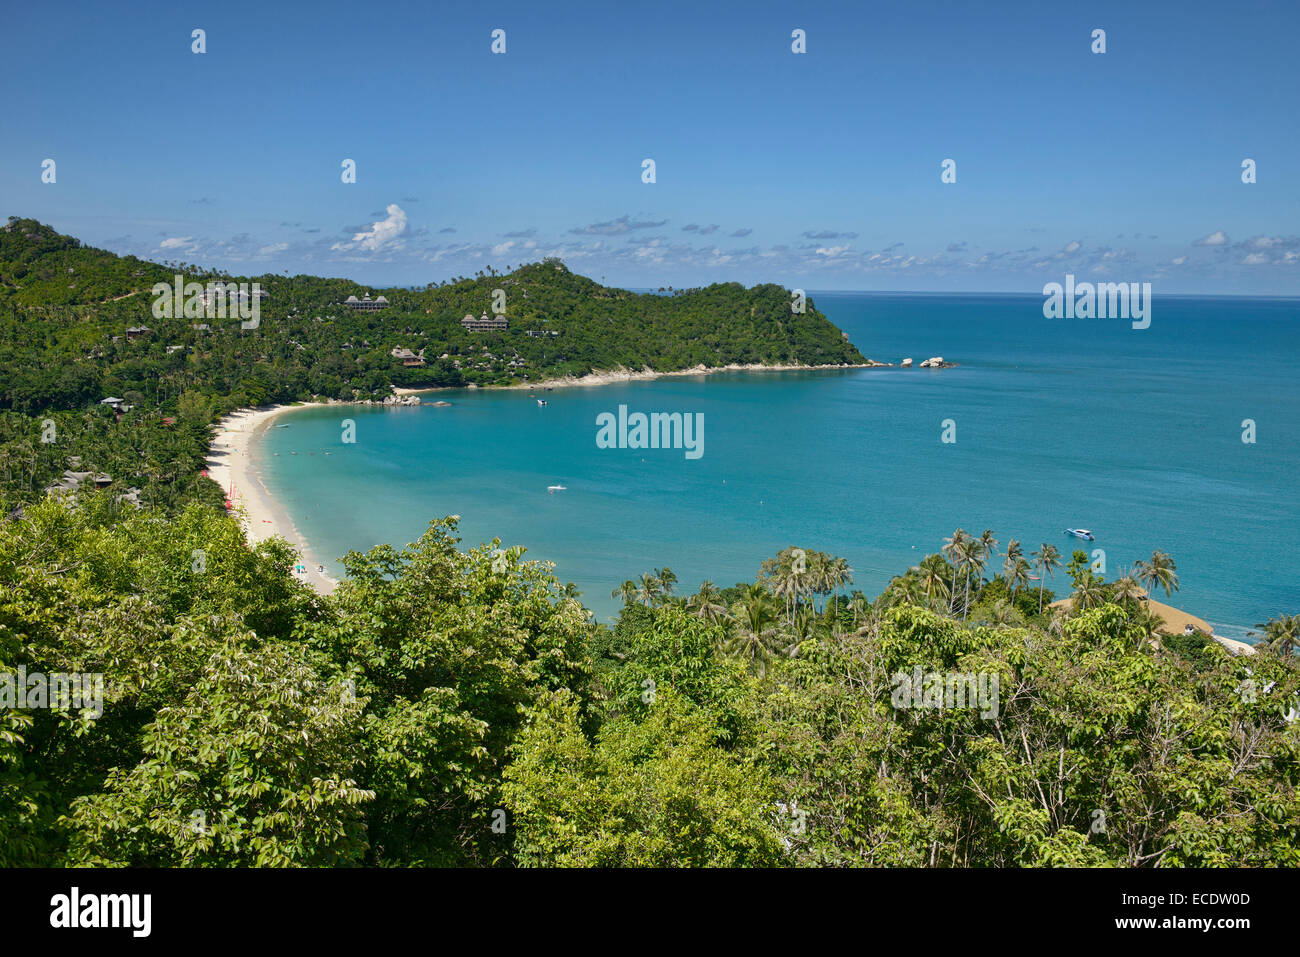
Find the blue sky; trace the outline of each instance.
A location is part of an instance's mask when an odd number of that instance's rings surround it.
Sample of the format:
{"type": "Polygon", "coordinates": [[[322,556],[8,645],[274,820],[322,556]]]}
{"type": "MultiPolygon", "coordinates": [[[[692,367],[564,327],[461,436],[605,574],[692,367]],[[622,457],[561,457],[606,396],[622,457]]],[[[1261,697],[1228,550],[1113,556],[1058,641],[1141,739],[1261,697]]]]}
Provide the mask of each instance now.
{"type": "Polygon", "coordinates": [[[219,266],[239,275],[287,270],[406,286],[559,254],[577,271],[620,285],[651,287],[734,280],[819,289],[1034,291],[1064,275],[1153,283],[1156,291],[1300,295],[1299,3],[1286,2],[714,3],[235,3],[11,4],[0,44],[0,215],[31,216],[114,252],[219,266]],[[492,29],[506,29],[506,54],[490,53],[492,29]],[[1256,160],[1258,183],[1241,183],[1242,159],[1256,160]],[[806,30],[807,54],[791,53],[792,29],[806,30]],[[1090,52],[1092,29],[1106,30],[1106,54],[1090,52]],[[207,53],[191,53],[192,29],[206,30],[207,53]],[[357,183],[340,182],[343,159],[357,161],[357,183]],[[956,160],[957,183],[940,182],[942,160],[956,160]],[[657,183],[641,182],[642,159],[655,159],[657,183]],[[43,159],[57,161],[57,182],[41,183],[43,159]]]}

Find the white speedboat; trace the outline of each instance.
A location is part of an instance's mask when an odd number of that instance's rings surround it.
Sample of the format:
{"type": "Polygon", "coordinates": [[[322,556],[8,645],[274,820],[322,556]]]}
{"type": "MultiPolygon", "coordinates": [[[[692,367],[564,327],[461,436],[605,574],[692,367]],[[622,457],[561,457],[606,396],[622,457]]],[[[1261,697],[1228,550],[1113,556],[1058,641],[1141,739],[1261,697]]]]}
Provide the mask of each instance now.
{"type": "Polygon", "coordinates": [[[1065,530],[1067,534],[1071,535],[1075,537],[1089,541],[1095,540],[1093,533],[1089,530],[1081,528],[1070,528],[1065,530]]]}
{"type": "Polygon", "coordinates": [[[557,491],[567,490],[567,487],[563,485],[553,485],[548,487],[548,492],[552,494],[557,491]]]}

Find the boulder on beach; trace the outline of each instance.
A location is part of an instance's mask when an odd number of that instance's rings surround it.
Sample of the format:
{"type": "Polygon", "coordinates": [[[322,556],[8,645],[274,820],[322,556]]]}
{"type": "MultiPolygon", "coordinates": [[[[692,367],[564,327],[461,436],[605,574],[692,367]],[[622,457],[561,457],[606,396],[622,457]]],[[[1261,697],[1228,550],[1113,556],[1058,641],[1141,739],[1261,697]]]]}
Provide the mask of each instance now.
{"type": "Polygon", "coordinates": [[[913,363],[913,359],[909,357],[902,360],[900,365],[904,368],[911,367],[913,363]]]}

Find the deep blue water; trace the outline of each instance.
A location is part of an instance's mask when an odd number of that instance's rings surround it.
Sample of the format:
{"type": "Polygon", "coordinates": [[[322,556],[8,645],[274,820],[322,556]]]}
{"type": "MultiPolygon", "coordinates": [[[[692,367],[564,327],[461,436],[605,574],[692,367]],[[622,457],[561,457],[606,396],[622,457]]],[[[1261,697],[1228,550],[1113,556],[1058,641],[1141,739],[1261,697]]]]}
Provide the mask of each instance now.
{"type": "Polygon", "coordinates": [[[308,408],[280,418],[260,446],[264,479],[329,569],[347,549],[411,542],[434,516],[457,513],[467,545],[492,539],[528,546],[530,558],[551,560],[603,620],[616,609],[609,593],[619,582],[661,565],[671,566],[688,592],[706,577],[721,585],[753,580],[760,561],[791,544],[847,556],[858,587],[873,596],[895,575],[941,545],[957,526],[1021,540],[1027,552],[1046,540],[1066,554],[1079,543],[1062,535],[1066,526],[1090,527],[1106,555],[1108,578],[1159,547],[1174,555],[1183,586],[1171,602],[1213,622],[1230,636],[1279,612],[1300,612],[1300,493],[1298,489],[1300,394],[1294,372],[1300,337],[1300,301],[1156,297],[1151,328],[1136,331],[1124,320],[1047,320],[1039,297],[822,293],[813,300],[871,358],[886,361],[942,355],[959,368],[720,374],[548,391],[544,409],[525,391],[460,390],[426,395],[454,403],[451,408],[308,408]],[[635,411],[704,413],[704,455],[693,462],[680,450],[598,449],[596,417],[621,405],[635,411]],[[356,420],[356,444],[341,443],[343,418],[356,420]],[[956,422],[956,443],[940,442],[944,419],[956,422]],[[1257,442],[1242,443],[1243,419],[1256,422],[1257,442]]]}

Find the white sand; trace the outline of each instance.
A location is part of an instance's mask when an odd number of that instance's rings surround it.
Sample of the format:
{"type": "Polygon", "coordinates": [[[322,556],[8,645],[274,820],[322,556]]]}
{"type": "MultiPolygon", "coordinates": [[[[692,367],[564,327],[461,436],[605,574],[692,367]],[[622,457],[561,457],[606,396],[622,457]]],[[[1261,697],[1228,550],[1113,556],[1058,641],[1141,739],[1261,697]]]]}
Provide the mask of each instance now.
{"type": "Polygon", "coordinates": [[[1237,640],[1224,637],[1216,634],[1211,634],[1212,638],[1227,648],[1235,654],[1255,654],[1255,647],[1247,643],[1237,640]]]}
{"type": "MultiPolygon", "coordinates": [[[[490,386],[486,388],[517,389],[530,389],[581,386],[598,386],[621,382],[650,380],[662,377],[671,377],[705,375],[724,372],[795,371],[860,368],[885,368],[892,364],[869,362],[867,363],[843,365],[839,364],[817,365],[782,364],[778,365],[754,364],[733,364],[712,367],[701,365],[677,371],[659,372],[648,368],[637,371],[621,368],[613,370],[593,372],[582,376],[571,376],[514,384],[507,386],[490,386]]],[[[446,391],[442,388],[412,388],[394,387],[394,393],[401,395],[446,391]]]]}
{"type": "Polygon", "coordinates": [[[208,465],[209,475],[218,483],[239,512],[246,536],[252,544],[274,536],[283,537],[299,551],[307,571],[298,577],[308,582],[318,593],[329,594],[339,582],[317,570],[318,561],[284,510],[274,500],[262,483],[250,446],[275,417],[291,409],[306,408],[307,403],[241,410],[226,417],[217,424],[218,433],[209,451],[208,465]],[[233,496],[230,491],[233,479],[233,496]]]}

